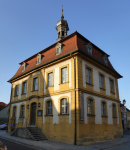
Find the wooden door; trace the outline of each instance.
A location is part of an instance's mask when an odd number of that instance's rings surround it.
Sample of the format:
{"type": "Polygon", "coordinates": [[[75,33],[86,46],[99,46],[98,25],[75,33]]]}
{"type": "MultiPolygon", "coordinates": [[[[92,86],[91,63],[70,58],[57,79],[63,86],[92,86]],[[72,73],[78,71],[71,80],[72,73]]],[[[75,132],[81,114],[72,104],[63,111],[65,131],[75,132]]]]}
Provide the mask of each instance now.
{"type": "Polygon", "coordinates": [[[36,103],[32,103],[31,106],[31,125],[35,125],[36,119],[36,103]]]}

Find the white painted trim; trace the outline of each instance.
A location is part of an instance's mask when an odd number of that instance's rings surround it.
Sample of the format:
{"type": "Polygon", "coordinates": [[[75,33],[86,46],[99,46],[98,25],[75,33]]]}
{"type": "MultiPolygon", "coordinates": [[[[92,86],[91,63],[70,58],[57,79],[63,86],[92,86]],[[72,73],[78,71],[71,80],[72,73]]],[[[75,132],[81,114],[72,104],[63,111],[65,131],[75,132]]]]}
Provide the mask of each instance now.
{"type": "Polygon", "coordinates": [[[59,119],[58,114],[58,107],[59,109],[58,105],[58,101],[60,97],[65,96],[69,97],[69,118],[68,123],[71,124],[71,93],[64,93],[66,94],[61,94],[49,97],[47,97],[43,98],[43,125],[45,122],[45,115],[44,117],[45,113],[44,115],[45,105],[45,101],[48,99],[52,99],[53,101],[53,124],[58,124],[58,117],[59,119]]]}
{"type": "MultiPolygon", "coordinates": [[[[24,116],[26,116],[26,101],[18,103],[13,103],[11,109],[11,117],[14,117],[12,116],[13,106],[16,105],[17,107],[16,113],[17,111],[16,116],[16,122],[18,120],[20,116],[19,117],[20,106],[22,103],[25,104],[24,112],[24,116]]],[[[24,119],[24,124],[25,122],[25,117],[24,119]]]]}

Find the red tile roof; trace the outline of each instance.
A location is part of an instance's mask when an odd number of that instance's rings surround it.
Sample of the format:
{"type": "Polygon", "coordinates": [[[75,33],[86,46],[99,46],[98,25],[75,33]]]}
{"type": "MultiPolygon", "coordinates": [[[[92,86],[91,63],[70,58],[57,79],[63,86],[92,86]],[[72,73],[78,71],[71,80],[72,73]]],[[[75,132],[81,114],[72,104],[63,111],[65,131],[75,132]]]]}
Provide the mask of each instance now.
{"type": "Polygon", "coordinates": [[[27,73],[28,72],[39,67],[44,65],[48,63],[50,63],[50,61],[55,61],[57,59],[61,59],[59,58],[63,57],[68,54],[68,55],[76,50],[81,53],[96,61],[107,68],[112,71],[120,78],[122,77],[112,66],[109,60],[108,61],[108,66],[105,65],[103,61],[102,57],[105,53],[108,57],[109,55],[107,54],[95,45],[92,43],[91,43],[93,47],[92,50],[93,55],[92,56],[88,54],[86,50],[85,45],[86,44],[90,43],[90,41],[88,40],[76,31],[70,35],[57,42],[45,49],[41,51],[27,59],[20,63],[20,65],[21,65],[16,73],[8,82],[10,82],[14,79],[15,79],[20,76],[27,73]],[[56,54],[56,50],[55,46],[56,46],[58,42],[62,43],[64,46],[63,52],[61,54],[57,55],[56,54]],[[37,59],[36,55],[40,53],[43,57],[42,61],[38,66],[36,63],[37,59]],[[22,63],[24,62],[28,63],[27,64],[26,70],[22,72],[22,63]]]}
{"type": "Polygon", "coordinates": [[[5,106],[6,104],[7,103],[1,102],[0,101],[0,106],[5,106]]]}

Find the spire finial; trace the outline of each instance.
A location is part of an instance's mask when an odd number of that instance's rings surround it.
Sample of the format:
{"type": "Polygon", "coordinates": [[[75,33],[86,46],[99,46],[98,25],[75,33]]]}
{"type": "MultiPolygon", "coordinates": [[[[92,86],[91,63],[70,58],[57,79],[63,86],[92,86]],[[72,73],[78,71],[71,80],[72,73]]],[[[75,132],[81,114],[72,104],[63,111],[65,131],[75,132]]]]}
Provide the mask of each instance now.
{"type": "Polygon", "coordinates": [[[63,4],[62,7],[62,14],[61,19],[63,20],[64,19],[63,12],[63,4]]]}

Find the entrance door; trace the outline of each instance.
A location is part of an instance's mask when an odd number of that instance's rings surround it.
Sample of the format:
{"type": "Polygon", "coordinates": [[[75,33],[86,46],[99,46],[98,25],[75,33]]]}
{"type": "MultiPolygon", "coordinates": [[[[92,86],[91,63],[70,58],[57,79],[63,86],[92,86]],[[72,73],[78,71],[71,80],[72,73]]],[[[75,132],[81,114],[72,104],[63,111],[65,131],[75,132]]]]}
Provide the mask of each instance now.
{"type": "Polygon", "coordinates": [[[36,119],[36,103],[32,103],[31,106],[31,125],[35,125],[36,119]]]}

